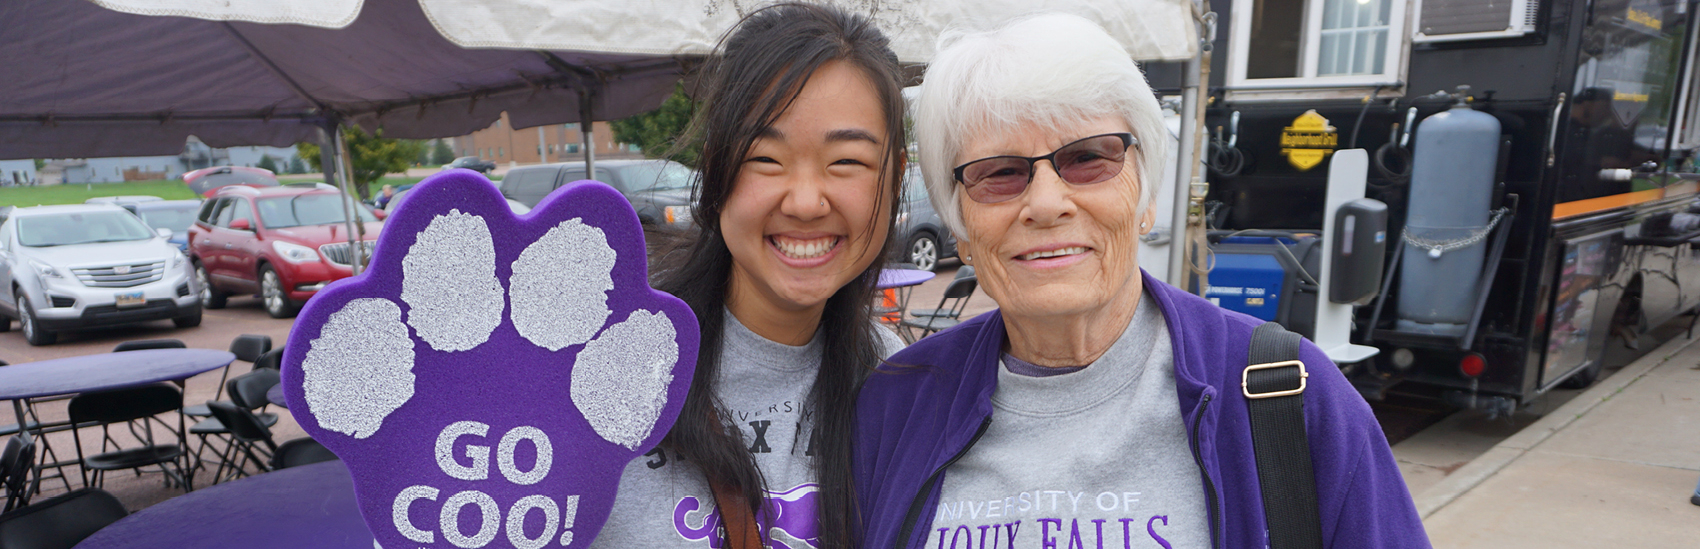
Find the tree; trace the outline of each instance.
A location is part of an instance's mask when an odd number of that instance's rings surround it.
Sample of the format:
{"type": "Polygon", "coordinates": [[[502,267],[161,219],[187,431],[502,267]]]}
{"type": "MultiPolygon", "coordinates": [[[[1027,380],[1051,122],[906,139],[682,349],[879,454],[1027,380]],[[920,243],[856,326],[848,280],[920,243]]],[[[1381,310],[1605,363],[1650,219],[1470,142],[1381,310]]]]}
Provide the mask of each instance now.
{"type": "Polygon", "coordinates": [[[288,165],[288,173],[295,174],[303,174],[307,172],[307,164],[298,156],[291,159],[288,165]]]}
{"type": "Polygon", "coordinates": [[[454,160],[454,153],[444,139],[437,139],[433,149],[433,157],[430,164],[439,165],[444,165],[450,163],[454,160]]]}
{"type": "Polygon", "coordinates": [[[46,166],[46,161],[42,159],[34,159],[34,165],[36,170],[41,170],[46,166]]]}
{"type": "MultiPolygon", "coordinates": [[[[349,126],[342,129],[349,152],[349,163],[352,174],[351,188],[363,200],[371,196],[369,184],[390,173],[404,172],[419,155],[423,145],[423,141],[383,138],[381,128],[372,134],[368,134],[358,127],[349,126]]],[[[316,171],[322,172],[319,144],[302,142],[297,145],[297,153],[316,171]]]]}
{"type": "Polygon", "coordinates": [[[675,151],[675,146],[685,134],[694,112],[695,104],[684,92],[682,85],[676,85],[674,93],[657,109],[649,112],[610,122],[616,142],[637,144],[647,158],[667,158],[695,168],[700,154],[700,145],[693,143],[682,149],[675,151]]]}
{"type": "Polygon", "coordinates": [[[269,155],[263,155],[256,165],[255,167],[273,172],[274,174],[279,172],[279,168],[273,158],[269,155]]]}

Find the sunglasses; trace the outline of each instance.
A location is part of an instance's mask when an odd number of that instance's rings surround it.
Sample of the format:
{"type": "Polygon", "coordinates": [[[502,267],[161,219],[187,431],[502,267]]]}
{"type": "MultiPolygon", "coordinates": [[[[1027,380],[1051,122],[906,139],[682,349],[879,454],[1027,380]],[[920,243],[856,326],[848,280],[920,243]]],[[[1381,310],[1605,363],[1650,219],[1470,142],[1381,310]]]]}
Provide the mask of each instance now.
{"type": "Polygon", "coordinates": [[[1131,133],[1108,133],[1084,138],[1070,143],[1046,155],[1035,157],[1027,157],[1008,155],[983,158],[960,165],[954,169],[954,179],[964,185],[970,199],[980,203],[997,203],[1020,196],[1033,180],[1036,163],[1041,160],[1049,161],[1060,177],[1066,182],[1077,185],[1087,185],[1102,182],[1114,177],[1121,172],[1129,149],[1138,146],[1138,141],[1131,133]]]}

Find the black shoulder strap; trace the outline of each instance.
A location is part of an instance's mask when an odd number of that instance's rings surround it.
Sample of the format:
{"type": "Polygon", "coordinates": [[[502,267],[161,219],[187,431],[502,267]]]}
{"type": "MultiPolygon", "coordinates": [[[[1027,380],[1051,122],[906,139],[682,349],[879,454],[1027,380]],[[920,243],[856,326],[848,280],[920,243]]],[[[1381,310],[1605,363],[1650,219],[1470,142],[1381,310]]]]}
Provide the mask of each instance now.
{"type": "Polygon", "coordinates": [[[1303,393],[1308,375],[1299,357],[1301,336],[1283,329],[1278,323],[1268,322],[1256,328],[1252,335],[1247,366],[1242,375],[1242,389],[1247,400],[1256,461],[1267,524],[1270,549],[1314,549],[1323,547],[1314,474],[1303,412],[1303,393]]]}

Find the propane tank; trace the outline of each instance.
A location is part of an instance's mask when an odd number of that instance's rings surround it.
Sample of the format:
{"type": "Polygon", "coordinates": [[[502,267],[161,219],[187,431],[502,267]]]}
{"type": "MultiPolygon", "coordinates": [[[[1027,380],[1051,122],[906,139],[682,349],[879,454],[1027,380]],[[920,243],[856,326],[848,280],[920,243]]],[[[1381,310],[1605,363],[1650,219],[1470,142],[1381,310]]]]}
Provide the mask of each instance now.
{"type": "Polygon", "coordinates": [[[1472,109],[1467,103],[1468,86],[1460,86],[1451,109],[1426,117],[1418,127],[1412,168],[1399,293],[1397,330],[1459,336],[1466,329],[1475,305],[1475,292],[1485,256],[1500,143],[1501,126],[1495,117],[1472,109]]]}

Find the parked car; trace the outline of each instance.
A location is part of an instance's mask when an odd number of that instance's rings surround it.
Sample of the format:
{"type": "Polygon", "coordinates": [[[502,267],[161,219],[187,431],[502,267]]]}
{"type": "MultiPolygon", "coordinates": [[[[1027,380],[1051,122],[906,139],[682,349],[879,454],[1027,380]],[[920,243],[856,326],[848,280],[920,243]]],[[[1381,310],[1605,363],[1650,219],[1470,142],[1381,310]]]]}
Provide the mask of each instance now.
{"type": "Polygon", "coordinates": [[[171,231],[167,241],[177,246],[186,256],[188,252],[188,241],[189,229],[203,204],[203,200],[161,200],[131,204],[119,204],[137,215],[146,225],[155,230],[165,229],[171,231]]]}
{"type": "MultiPolygon", "coordinates": [[[[414,185],[405,185],[406,189],[398,190],[395,195],[382,209],[375,210],[385,216],[394,212],[403,201],[403,197],[406,196],[414,185]]],[[[506,201],[512,212],[516,215],[522,215],[527,213],[532,209],[528,206],[512,199],[507,199],[506,201]]]]}
{"type": "Polygon", "coordinates": [[[546,196],[564,184],[585,179],[594,179],[614,187],[631,202],[642,223],[647,225],[666,224],[684,225],[689,223],[688,213],[691,202],[691,187],[695,172],[680,164],[666,160],[613,160],[596,162],[596,177],[588,177],[583,162],[558,163],[514,168],[498,184],[503,196],[533,208],[546,196]]]}
{"type": "Polygon", "coordinates": [[[348,237],[343,195],[337,189],[314,185],[293,185],[270,188],[226,187],[204,203],[189,231],[189,247],[195,275],[201,282],[200,303],[207,309],[223,308],[231,295],[256,295],[264,300],[265,311],[276,319],[293,316],[301,305],[329,282],[350,276],[356,252],[368,258],[383,222],[367,208],[354,208],[358,220],[364,227],[364,239],[358,251],[352,249],[348,237]]]}
{"type": "Polygon", "coordinates": [[[475,156],[467,156],[454,159],[451,163],[443,166],[443,169],[454,169],[458,168],[469,169],[487,174],[496,168],[495,163],[481,159],[475,156]]]}
{"type": "Polygon", "coordinates": [[[945,227],[930,201],[918,167],[911,167],[905,174],[903,185],[902,206],[897,219],[897,241],[900,245],[897,259],[902,262],[910,263],[923,270],[935,270],[940,259],[957,257],[956,239],[949,229],[945,227]]]}
{"type": "Polygon", "coordinates": [[[184,174],[183,179],[190,189],[198,195],[204,197],[210,197],[219,189],[227,186],[238,185],[252,187],[274,187],[280,185],[272,172],[266,169],[237,166],[218,166],[192,171],[184,174]]]}
{"type": "Polygon", "coordinates": [[[115,204],[119,205],[132,204],[136,204],[146,202],[155,202],[165,200],[159,196],[139,195],[125,195],[123,196],[110,196],[89,198],[84,202],[87,204],[115,204]]]}
{"type": "Polygon", "coordinates": [[[166,240],[168,230],[156,231],[147,227],[137,216],[112,204],[17,207],[0,226],[0,290],[0,331],[10,329],[10,319],[17,318],[27,341],[32,345],[48,345],[57,341],[58,332],[168,319],[180,328],[200,325],[203,310],[195,295],[199,288],[187,258],[166,240]]]}

